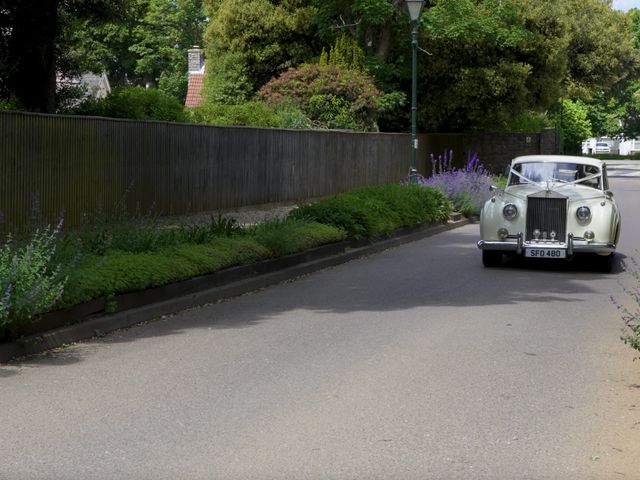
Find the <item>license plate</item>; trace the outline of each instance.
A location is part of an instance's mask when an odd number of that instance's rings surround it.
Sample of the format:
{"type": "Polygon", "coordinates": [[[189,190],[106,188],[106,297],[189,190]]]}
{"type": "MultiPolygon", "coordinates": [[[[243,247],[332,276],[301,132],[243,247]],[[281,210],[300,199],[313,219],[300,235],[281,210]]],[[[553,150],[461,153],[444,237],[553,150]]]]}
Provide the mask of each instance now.
{"type": "Polygon", "coordinates": [[[562,249],[553,249],[547,248],[543,249],[527,248],[525,251],[525,256],[532,258],[566,258],[566,250],[562,249]]]}

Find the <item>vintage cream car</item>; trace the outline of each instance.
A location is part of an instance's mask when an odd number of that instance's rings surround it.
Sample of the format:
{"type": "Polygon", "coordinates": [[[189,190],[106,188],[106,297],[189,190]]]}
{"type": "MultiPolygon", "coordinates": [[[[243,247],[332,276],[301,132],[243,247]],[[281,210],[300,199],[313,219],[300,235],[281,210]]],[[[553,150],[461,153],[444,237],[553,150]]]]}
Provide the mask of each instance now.
{"type": "Polygon", "coordinates": [[[604,271],[610,271],[620,232],[621,220],[620,213],[608,184],[606,164],[599,160],[583,157],[544,155],[515,157],[508,169],[507,184],[504,190],[497,190],[494,186],[495,195],[486,202],[481,212],[479,247],[482,251],[483,264],[487,267],[500,266],[505,253],[534,258],[559,259],[570,259],[577,253],[592,253],[596,269],[604,271]]]}

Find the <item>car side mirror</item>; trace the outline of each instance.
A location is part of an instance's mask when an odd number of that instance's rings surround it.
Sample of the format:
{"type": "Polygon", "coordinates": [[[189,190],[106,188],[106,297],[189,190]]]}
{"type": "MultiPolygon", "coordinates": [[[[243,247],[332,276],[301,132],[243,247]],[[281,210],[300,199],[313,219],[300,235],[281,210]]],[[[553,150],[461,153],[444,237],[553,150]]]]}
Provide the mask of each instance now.
{"type": "Polygon", "coordinates": [[[489,187],[489,191],[492,192],[498,190],[498,187],[494,185],[490,185],[489,187]]]}
{"type": "Polygon", "coordinates": [[[614,193],[610,190],[607,190],[605,193],[606,198],[610,200],[614,197],[614,193]]]}

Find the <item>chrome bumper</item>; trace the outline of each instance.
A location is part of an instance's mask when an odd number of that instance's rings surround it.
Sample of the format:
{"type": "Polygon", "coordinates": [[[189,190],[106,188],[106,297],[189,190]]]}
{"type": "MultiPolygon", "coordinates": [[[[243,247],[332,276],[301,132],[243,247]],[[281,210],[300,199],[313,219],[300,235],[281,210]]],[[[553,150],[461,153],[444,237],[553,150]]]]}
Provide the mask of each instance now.
{"type": "Polygon", "coordinates": [[[601,254],[614,253],[616,250],[616,243],[602,243],[592,242],[580,237],[575,237],[569,233],[567,242],[528,242],[523,240],[523,233],[515,235],[510,235],[503,240],[480,240],[477,244],[478,248],[482,250],[490,250],[510,252],[515,252],[519,255],[523,254],[525,248],[531,248],[542,249],[546,248],[553,249],[565,249],[568,257],[576,253],[597,253],[601,254]]]}

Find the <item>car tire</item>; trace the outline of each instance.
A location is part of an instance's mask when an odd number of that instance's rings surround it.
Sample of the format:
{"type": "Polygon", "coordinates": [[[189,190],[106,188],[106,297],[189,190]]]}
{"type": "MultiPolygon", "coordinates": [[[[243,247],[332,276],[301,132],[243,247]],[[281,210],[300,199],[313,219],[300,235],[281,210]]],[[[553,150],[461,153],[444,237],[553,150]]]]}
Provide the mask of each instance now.
{"type": "Polygon", "coordinates": [[[616,254],[612,253],[604,256],[598,255],[596,259],[597,263],[597,271],[604,273],[611,273],[613,265],[613,260],[615,255],[616,254]]]}
{"type": "Polygon", "coordinates": [[[483,250],[482,253],[482,260],[484,267],[491,268],[495,267],[499,267],[502,263],[503,255],[501,251],[483,250]]]}

